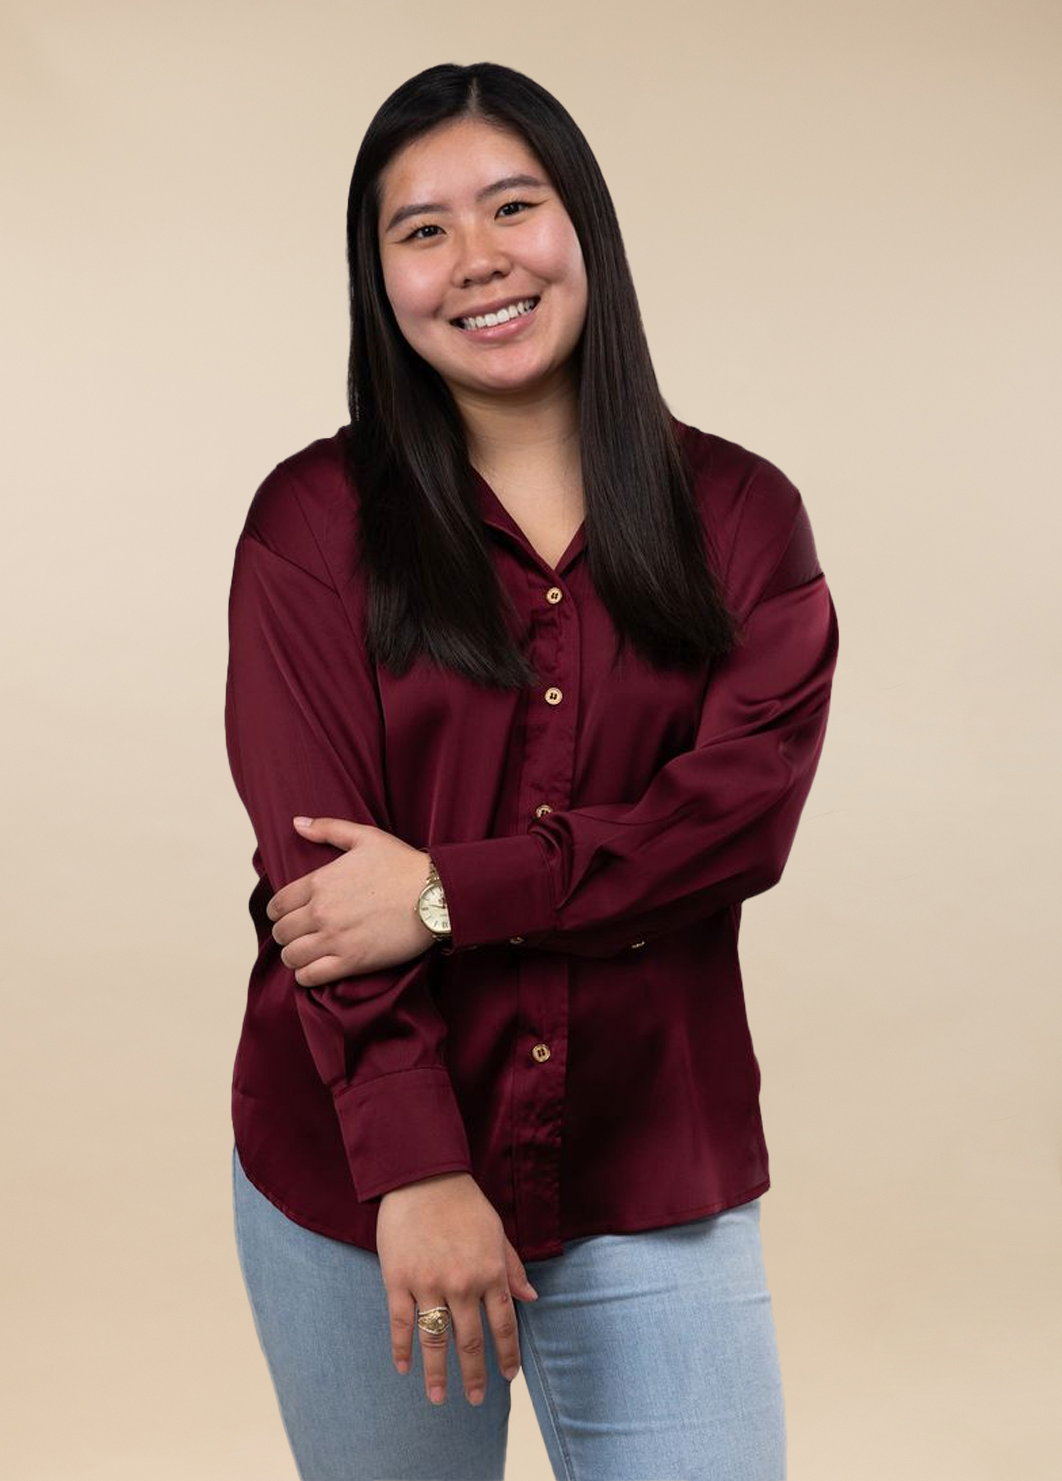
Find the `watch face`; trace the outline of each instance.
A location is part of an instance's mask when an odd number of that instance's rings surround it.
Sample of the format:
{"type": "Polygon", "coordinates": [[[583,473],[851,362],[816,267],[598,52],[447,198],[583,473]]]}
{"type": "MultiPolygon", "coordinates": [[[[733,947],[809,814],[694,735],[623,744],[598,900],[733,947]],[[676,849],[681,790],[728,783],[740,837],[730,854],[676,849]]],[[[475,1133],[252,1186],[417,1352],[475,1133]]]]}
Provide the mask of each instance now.
{"type": "Polygon", "coordinates": [[[450,920],[441,883],[436,883],[426,888],[419,899],[419,913],[426,926],[434,932],[450,933],[450,920]]]}

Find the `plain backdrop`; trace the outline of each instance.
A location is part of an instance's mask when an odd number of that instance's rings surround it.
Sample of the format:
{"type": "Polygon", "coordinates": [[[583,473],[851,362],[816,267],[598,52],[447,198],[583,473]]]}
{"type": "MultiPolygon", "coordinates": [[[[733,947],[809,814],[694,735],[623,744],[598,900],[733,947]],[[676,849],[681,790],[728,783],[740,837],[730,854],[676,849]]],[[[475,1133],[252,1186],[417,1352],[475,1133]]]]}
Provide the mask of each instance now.
{"type": "MultiPolygon", "coordinates": [[[[498,61],[527,72],[561,99],[588,137],[613,192],[662,389],[675,415],[768,456],[802,489],[840,618],[841,650],[827,744],[783,881],[745,908],[742,957],[774,1177],[762,1220],[787,1395],[791,1481],[1053,1481],[1061,1472],[1058,901],[1060,804],[1059,149],[1061,12],[1048,0],[747,1],[532,7],[116,0],[5,0],[0,11],[4,350],[3,684],[4,806],[2,1470],[21,1481],[293,1481],[295,1474],[238,1270],[231,1224],[229,1085],[255,943],[247,908],[254,841],[227,768],[223,737],[226,599],[234,544],[255,486],[278,460],[347,421],[344,210],[351,166],[369,118],[397,84],[438,61],[498,61]]],[[[549,1481],[548,1465],[522,1375],[513,1387],[511,1481],[549,1481]]]]}

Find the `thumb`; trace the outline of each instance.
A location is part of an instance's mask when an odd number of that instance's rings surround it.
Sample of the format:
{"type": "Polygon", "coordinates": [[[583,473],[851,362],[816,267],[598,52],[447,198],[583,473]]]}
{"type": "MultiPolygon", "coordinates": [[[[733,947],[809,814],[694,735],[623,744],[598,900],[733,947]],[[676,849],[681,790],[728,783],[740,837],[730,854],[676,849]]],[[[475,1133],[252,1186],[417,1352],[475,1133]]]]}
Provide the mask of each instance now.
{"type": "Polygon", "coordinates": [[[527,1277],[523,1263],[511,1243],[505,1239],[507,1272],[510,1289],[515,1296],[525,1300],[537,1300],[538,1294],[527,1277]]]}
{"type": "Polygon", "coordinates": [[[345,849],[351,848],[355,843],[357,830],[361,825],[353,823],[348,820],[325,817],[312,818],[303,816],[295,816],[292,820],[294,826],[300,833],[317,841],[328,842],[345,849]]]}

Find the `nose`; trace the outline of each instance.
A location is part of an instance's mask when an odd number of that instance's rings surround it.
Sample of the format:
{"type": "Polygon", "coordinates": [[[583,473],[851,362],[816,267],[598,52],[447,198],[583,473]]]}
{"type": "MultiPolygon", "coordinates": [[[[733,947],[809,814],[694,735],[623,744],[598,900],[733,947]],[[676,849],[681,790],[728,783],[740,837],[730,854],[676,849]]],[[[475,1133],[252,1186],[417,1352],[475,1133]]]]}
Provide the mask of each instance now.
{"type": "Polygon", "coordinates": [[[512,269],[509,255],[489,228],[472,227],[465,230],[457,235],[457,245],[453,265],[453,283],[459,287],[486,282],[498,275],[505,275],[512,269]]]}

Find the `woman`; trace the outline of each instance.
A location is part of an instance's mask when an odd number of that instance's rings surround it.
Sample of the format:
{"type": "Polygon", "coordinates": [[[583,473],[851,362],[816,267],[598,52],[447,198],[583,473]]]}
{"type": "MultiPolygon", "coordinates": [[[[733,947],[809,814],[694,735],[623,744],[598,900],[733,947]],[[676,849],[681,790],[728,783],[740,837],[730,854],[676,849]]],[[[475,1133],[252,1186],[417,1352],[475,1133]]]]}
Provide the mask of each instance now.
{"type": "Polygon", "coordinates": [[[400,87],[373,118],[355,164],[348,202],[351,424],[282,461],[257,490],[236,548],[230,603],[226,733],[233,776],[255,829],[257,884],[249,905],[260,941],[233,1078],[234,1194],[240,1268],[303,1481],[359,1477],[502,1477],[512,1379],[521,1362],[556,1477],[768,1481],[785,1475],[784,1405],[757,1219],[768,1170],[736,946],[742,902],[780,878],[821,753],[837,650],[837,620],[799,492],[771,462],[672,417],[657,387],[612,203],[588,143],[559,103],[520,72],[485,64],[433,67],[400,87]]]}

